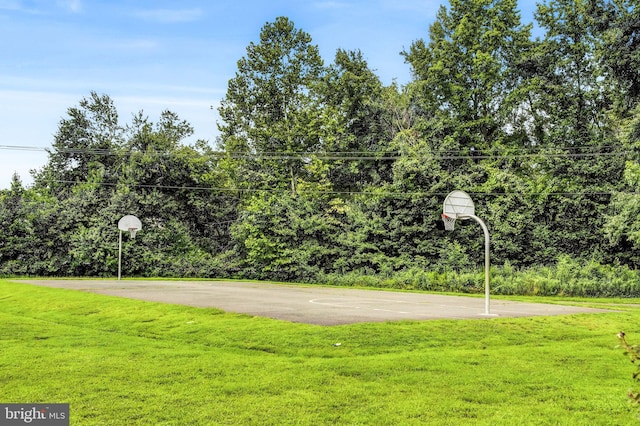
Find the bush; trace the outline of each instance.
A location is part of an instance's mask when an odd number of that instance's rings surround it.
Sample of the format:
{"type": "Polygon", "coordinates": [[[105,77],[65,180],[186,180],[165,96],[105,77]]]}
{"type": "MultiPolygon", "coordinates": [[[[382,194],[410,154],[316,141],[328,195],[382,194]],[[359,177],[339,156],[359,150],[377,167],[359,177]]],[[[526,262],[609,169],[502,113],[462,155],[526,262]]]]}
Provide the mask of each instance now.
{"type": "MultiPolygon", "coordinates": [[[[517,270],[508,262],[501,266],[492,266],[491,271],[491,290],[492,294],[535,296],[615,297],[640,297],[640,274],[635,270],[631,270],[625,266],[604,265],[592,260],[581,262],[562,255],[554,266],[536,266],[517,270]]],[[[323,274],[318,277],[318,282],[342,286],[353,286],[465,293],[482,293],[484,289],[484,268],[478,268],[460,271],[442,269],[426,270],[414,267],[394,272],[390,271],[379,273],[369,270],[355,271],[344,274],[323,274]]]]}
{"type": "MultiPolygon", "coordinates": [[[[631,345],[627,342],[625,333],[622,331],[618,333],[617,337],[620,343],[620,345],[625,351],[625,353],[629,358],[632,364],[636,365],[636,371],[632,375],[634,381],[639,382],[640,380],[640,363],[637,362],[640,361],[640,347],[637,345],[631,345]]],[[[630,389],[628,393],[628,396],[636,408],[640,409],[640,392],[630,389]]]]}

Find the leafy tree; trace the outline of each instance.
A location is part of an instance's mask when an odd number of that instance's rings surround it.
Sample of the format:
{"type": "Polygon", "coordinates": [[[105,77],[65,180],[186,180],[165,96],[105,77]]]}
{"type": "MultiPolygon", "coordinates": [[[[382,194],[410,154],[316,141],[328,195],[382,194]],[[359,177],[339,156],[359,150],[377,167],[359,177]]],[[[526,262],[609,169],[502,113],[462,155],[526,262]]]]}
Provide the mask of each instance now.
{"type": "Polygon", "coordinates": [[[333,271],[335,259],[340,255],[338,247],[342,233],[341,211],[313,190],[309,191],[303,184],[304,190],[299,193],[261,191],[253,195],[245,204],[240,214],[240,220],[233,225],[232,234],[237,243],[236,253],[240,257],[243,277],[263,279],[274,279],[286,281],[310,281],[316,279],[319,273],[333,271]]]}
{"type": "Polygon", "coordinates": [[[441,5],[435,21],[430,28],[430,39],[428,43],[423,40],[415,41],[404,55],[407,62],[411,65],[421,97],[421,104],[427,114],[434,112],[448,129],[448,135],[455,140],[458,147],[467,151],[471,148],[484,149],[491,147],[504,131],[505,119],[513,105],[509,101],[509,96],[514,92],[518,85],[513,66],[519,58],[520,51],[529,44],[530,26],[522,26],[515,0],[451,0],[449,9],[441,5]]]}
{"type": "Polygon", "coordinates": [[[192,148],[183,146],[182,141],[193,134],[193,128],[185,121],[180,119],[175,113],[168,111],[163,111],[159,122],[155,125],[140,113],[134,117],[133,122],[129,129],[131,135],[125,144],[127,160],[126,173],[119,182],[148,187],[160,187],[193,186],[194,180],[191,174],[191,159],[197,155],[192,148]]]}
{"type": "Polygon", "coordinates": [[[123,140],[124,130],[119,124],[117,111],[111,98],[106,95],[99,95],[95,92],[91,92],[90,96],[81,100],[78,107],[72,107],[67,110],[68,118],[61,120],[50,151],[48,163],[34,175],[35,187],[42,189],[46,188],[54,194],[61,196],[68,195],[73,184],[83,182],[89,174],[95,170],[99,170],[105,183],[113,183],[118,179],[117,151],[123,140]]]}
{"type": "Polygon", "coordinates": [[[118,122],[115,107],[109,98],[92,93],[91,97],[81,100],[79,108],[69,108],[70,118],[61,121],[49,162],[37,173],[35,189],[25,191],[16,181],[12,195],[3,196],[1,202],[13,208],[0,210],[0,214],[11,228],[6,240],[17,240],[4,250],[3,270],[16,273],[43,274],[113,276],[117,260],[117,222],[124,214],[135,214],[143,220],[145,230],[135,244],[125,240],[125,250],[136,251],[137,267],[129,273],[172,275],[197,274],[205,276],[223,268],[211,256],[230,247],[230,217],[235,218],[235,204],[227,202],[212,170],[216,167],[216,156],[203,140],[189,147],[183,141],[193,133],[192,127],[171,111],[164,111],[157,123],[152,123],[142,112],[135,116],[131,124],[122,127],[118,122]]]}
{"type": "Polygon", "coordinates": [[[598,39],[593,31],[593,20],[588,12],[589,2],[585,0],[554,0],[538,4],[535,16],[540,26],[546,30],[545,37],[539,45],[540,57],[545,59],[547,65],[539,69],[539,75],[544,81],[544,92],[542,97],[546,106],[545,111],[550,119],[546,129],[550,142],[574,145],[583,145],[593,140],[594,134],[602,122],[607,100],[601,77],[603,73],[594,59],[598,39]]]}
{"type": "Polygon", "coordinates": [[[387,123],[392,119],[384,99],[396,88],[384,88],[379,79],[369,68],[360,51],[346,51],[339,49],[336,54],[334,63],[327,72],[324,88],[323,115],[323,148],[330,160],[330,178],[336,191],[341,192],[360,191],[365,185],[378,183],[388,175],[389,161],[377,159],[388,155],[389,141],[393,139],[393,130],[387,123]]]}
{"type": "Polygon", "coordinates": [[[61,210],[57,200],[49,196],[44,196],[31,189],[24,189],[18,177],[14,176],[11,189],[0,191],[0,272],[11,275],[63,275],[69,272],[69,263],[68,248],[69,228],[64,218],[66,213],[73,214],[76,210],[61,210]]]}
{"type": "Polygon", "coordinates": [[[640,205],[640,165],[637,154],[640,147],[640,107],[636,107],[634,112],[629,119],[625,120],[622,129],[621,136],[626,148],[636,154],[626,162],[622,179],[623,184],[611,199],[610,209],[604,227],[604,232],[610,242],[617,248],[618,258],[637,267],[640,263],[640,205]]]}
{"type": "Polygon", "coordinates": [[[547,31],[537,47],[539,58],[543,58],[536,75],[543,83],[536,95],[540,101],[539,107],[546,120],[543,139],[539,140],[539,157],[535,158],[535,175],[544,182],[550,197],[537,201],[545,207],[536,222],[544,225],[550,238],[546,244],[562,253],[580,255],[593,252],[601,244],[604,217],[610,201],[609,192],[620,188],[621,174],[624,167],[624,149],[615,134],[613,125],[607,112],[612,105],[602,69],[595,59],[597,50],[602,43],[601,35],[596,31],[593,17],[590,13],[592,1],[555,0],[539,4],[535,15],[539,25],[547,31]]]}
{"type": "Polygon", "coordinates": [[[14,173],[11,184],[10,190],[3,190],[0,194],[0,263],[5,271],[9,270],[16,273],[25,273],[27,264],[26,261],[22,266],[21,270],[14,270],[18,265],[7,265],[8,262],[16,263],[28,257],[29,243],[33,238],[33,229],[26,216],[26,209],[25,190],[19,177],[14,173]]]}
{"type": "Polygon", "coordinates": [[[596,52],[602,66],[608,77],[608,83],[617,88],[617,96],[618,107],[623,114],[632,110],[640,99],[640,10],[636,0],[602,0],[588,3],[590,15],[594,22],[595,29],[602,39],[596,52]]]}
{"type": "MultiPolygon", "coordinates": [[[[450,8],[441,7],[429,35],[429,43],[418,39],[404,55],[414,72],[415,80],[409,87],[408,95],[418,116],[404,137],[396,139],[404,156],[394,164],[394,186],[428,193],[423,201],[423,211],[440,211],[442,199],[450,190],[462,188],[472,193],[481,216],[491,225],[495,260],[514,259],[517,264],[532,261],[531,255],[523,251],[530,244],[531,231],[534,220],[529,209],[534,202],[522,199],[530,190],[530,176],[533,171],[522,150],[532,145],[531,122],[527,106],[531,98],[530,89],[536,85],[533,76],[523,73],[520,66],[532,48],[530,39],[531,25],[522,25],[515,1],[459,0],[450,2],[450,8]],[[411,132],[418,132],[413,136],[407,137],[411,132]]],[[[441,264],[447,253],[458,251],[454,244],[460,242],[465,251],[462,257],[481,260],[483,251],[482,235],[472,226],[467,227],[460,223],[454,237],[437,228],[437,215],[426,223],[426,232],[415,241],[427,240],[429,259],[441,264]]]]}
{"type": "MultiPolygon", "coordinates": [[[[338,50],[333,63],[325,68],[311,37],[282,16],[262,28],[259,42],[249,45],[220,107],[220,152],[203,141],[184,143],[194,133],[190,124],[166,110],[155,124],[141,112],[122,125],[110,97],[93,93],[68,111],[56,132],[48,163],[35,174],[35,187],[26,190],[16,176],[10,190],[0,191],[0,269],[1,273],[113,276],[117,259],[117,219],[128,213],[142,218],[144,229],[134,241],[124,238],[125,256],[138,260],[125,269],[129,275],[221,276],[311,281],[327,274],[378,273],[385,277],[436,268],[439,278],[482,262],[483,240],[476,227],[459,224],[454,234],[444,232],[438,216],[444,196],[455,188],[471,192],[479,214],[491,228],[493,261],[516,267],[552,263],[568,254],[640,265],[637,197],[640,165],[626,153],[638,150],[637,72],[623,69],[636,63],[637,7],[631,0],[550,0],[540,4],[536,16],[545,36],[531,41],[529,25],[521,25],[515,0],[454,0],[440,10],[426,42],[418,39],[404,55],[416,78],[409,85],[384,87],[358,51],[338,50]]],[[[424,289],[431,278],[421,273],[424,289]]]]}
{"type": "Polygon", "coordinates": [[[260,44],[251,43],[247,49],[247,56],[240,59],[235,77],[229,81],[227,93],[221,104],[219,111],[223,123],[219,124],[223,149],[233,155],[248,156],[235,163],[244,170],[237,175],[248,185],[257,185],[268,188],[282,188],[284,184],[289,187],[292,193],[296,193],[296,181],[304,172],[304,153],[314,152],[321,147],[318,85],[325,70],[317,46],[311,44],[311,38],[307,33],[296,29],[288,18],[278,17],[275,22],[266,24],[260,32],[260,44]]]}

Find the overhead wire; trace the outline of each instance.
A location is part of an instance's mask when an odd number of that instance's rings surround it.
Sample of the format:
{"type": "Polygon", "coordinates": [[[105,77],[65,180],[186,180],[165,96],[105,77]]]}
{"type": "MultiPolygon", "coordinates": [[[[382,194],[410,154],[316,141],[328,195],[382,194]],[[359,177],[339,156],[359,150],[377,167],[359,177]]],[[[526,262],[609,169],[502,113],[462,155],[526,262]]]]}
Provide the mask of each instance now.
{"type": "MultiPolygon", "coordinates": [[[[142,184],[130,184],[103,182],[82,182],[67,180],[52,180],[56,183],[74,185],[121,186],[131,188],[169,190],[174,190],[224,192],[230,193],[235,192],[257,193],[261,192],[270,193],[288,193],[291,189],[277,188],[231,188],[227,187],[176,185],[142,184]]],[[[407,197],[439,197],[446,196],[449,192],[431,191],[413,191],[407,192],[381,191],[377,188],[371,191],[296,190],[296,194],[328,195],[355,196],[360,195],[376,196],[407,197]]],[[[467,191],[469,195],[478,196],[488,196],[492,197],[509,196],[529,197],[534,196],[577,196],[600,195],[609,196],[617,194],[636,195],[640,195],[640,192],[600,191],[571,191],[543,192],[529,193],[512,191],[498,192],[467,191]]]]}
{"type": "MultiPolygon", "coordinates": [[[[580,147],[553,147],[545,148],[531,147],[509,148],[492,148],[485,150],[440,150],[428,152],[433,160],[498,159],[535,158],[578,158],[601,157],[614,157],[635,154],[630,150],[619,150],[619,146],[584,146],[580,147]],[[590,152],[575,152],[579,150],[589,150],[598,148],[598,151],[590,152]],[[483,153],[483,151],[492,152],[489,154],[483,153]]],[[[423,156],[416,153],[404,153],[397,151],[296,151],[287,152],[267,151],[256,152],[224,151],[214,151],[207,153],[199,153],[202,157],[244,159],[287,160],[300,160],[307,161],[312,158],[328,161],[391,161],[403,158],[423,158],[423,156]]],[[[131,155],[135,153],[143,153],[147,155],[155,155],[159,157],[173,155],[173,152],[125,151],[114,151],[109,149],[83,148],[64,148],[53,150],[58,153],[85,155],[131,155]]],[[[0,150],[37,151],[51,152],[51,148],[11,145],[0,145],[0,150]]]]}
{"type": "MultiPolygon", "coordinates": [[[[609,149],[619,149],[619,146],[610,146],[557,147],[545,148],[546,152],[538,152],[542,149],[537,147],[503,148],[490,149],[489,151],[506,152],[522,151],[522,154],[490,155],[480,154],[475,151],[470,154],[468,150],[443,150],[439,153],[432,153],[431,158],[435,160],[461,160],[533,158],[586,158],[626,156],[634,153],[628,150],[605,151],[609,149]],[[596,150],[595,152],[575,152],[581,150],[596,150]],[[574,151],[572,152],[547,152],[549,151],[574,151]],[[468,153],[464,155],[454,155],[463,152],[468,153]]],[[[234,159],[273,160],[304,160],[312,157],[323,160],[367,161],[396,160],[403,158],[424,158],[418,155],[404,155],[399,152],[382,151],[383,155],[375,151],[312,152],[306,151],[284,153],[275,151],[250,153],[218,151],[201,155],[205,157],[210,156],[217,158],[225,157],[234,159]]],[[[442,196],[447,194],[427,191],[401,192],[359,191],[343,191],[297,190],[298,194],[309,193],[321,195],[331,195],[354,196],[363,195],[376,196],[417,197],[442,196]]],[[[136,184],[131,186],[143,189],[175,190],[233,192],[283,192],[286,190],[274,188],[238,188],[199,186],[156,185],[136,184]]],[[[480,192],[472,193],[478,196],[505,196],[509,195],[526,196],[546,195],[553,196],[600,195],[611,195],[620,193],[616,191],[583,191],[581,192],[550,192],[538,193],[496,192],[492,193],[480,192]]],[[[55,150],[61,153],[85,155],[122,155],[123,153],[105,149],[67,148],[55,150]]],[[[39,151],[50,152],[50,148],[13,145],[0,145],[0,150],[39,151]]],[[[52,181],[62,184],[77,184],[111,186],[115,186],[119,183],[99,182],[82,182],[59,180],[52,181]]],[[[170,156],[172,152],[154,152],[159,156],[170,156]]],[[[124,155],[134,153],[125,151],[124,155]]],[[[628,194],[639,195],[637,192],[628,194]]]]}

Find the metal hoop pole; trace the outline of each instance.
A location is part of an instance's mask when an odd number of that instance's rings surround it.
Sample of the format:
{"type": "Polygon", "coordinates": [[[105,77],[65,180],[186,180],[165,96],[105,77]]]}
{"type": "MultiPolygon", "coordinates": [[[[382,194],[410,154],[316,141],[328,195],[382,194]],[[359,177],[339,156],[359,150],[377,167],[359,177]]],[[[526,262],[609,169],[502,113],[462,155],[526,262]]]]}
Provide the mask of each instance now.
{"type": "Polygon", "coordinates": [[[481,227],[484,233],[485,241],[485,311],[484,315],[491,316],[490,309],[490,240],[488,228],[485,224],[481,219],[474,215],[465,215],[464,217],[470,218],[476,221],[481,227]]]}
{"type": "Polygon", "coordinates": [[[118,282],[121,278],[121,268],[122,248],[122,232],[120,229],[119,236],[119,245],[118,264],[118,282]]]}

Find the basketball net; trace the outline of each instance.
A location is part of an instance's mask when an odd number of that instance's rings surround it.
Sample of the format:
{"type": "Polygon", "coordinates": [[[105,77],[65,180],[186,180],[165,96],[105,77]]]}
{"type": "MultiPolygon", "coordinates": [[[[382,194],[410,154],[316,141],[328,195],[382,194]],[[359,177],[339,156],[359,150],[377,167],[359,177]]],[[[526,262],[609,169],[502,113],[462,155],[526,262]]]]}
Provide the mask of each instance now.
{"type": "Polygon", "coordinates": [[[454,230],[455,223],[456,219],[455,217],[451,217],[445,214],[442,214],[441,216],[444,223],[445,230],[452,231],[454,230]]]}
{"type": "Polygon", "coordinates": [[[128,229],[130,233],[131,238],[135,239],[135,236],[138,229],[136,228],[128,228],[128,229]]]}

